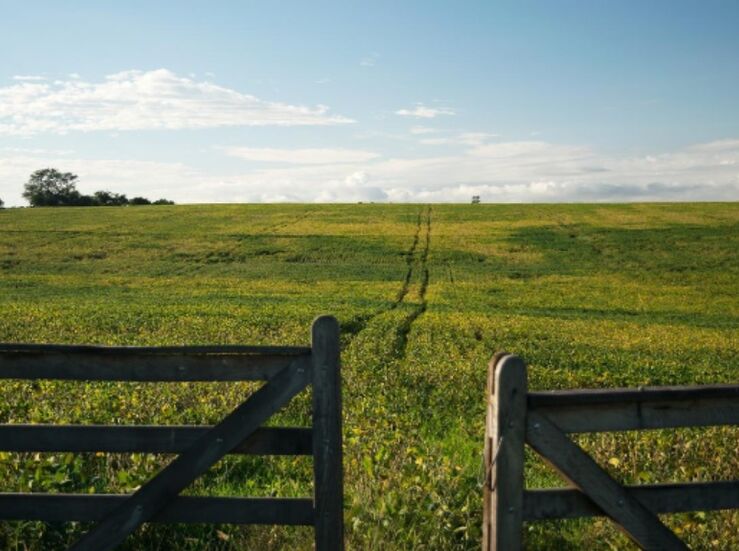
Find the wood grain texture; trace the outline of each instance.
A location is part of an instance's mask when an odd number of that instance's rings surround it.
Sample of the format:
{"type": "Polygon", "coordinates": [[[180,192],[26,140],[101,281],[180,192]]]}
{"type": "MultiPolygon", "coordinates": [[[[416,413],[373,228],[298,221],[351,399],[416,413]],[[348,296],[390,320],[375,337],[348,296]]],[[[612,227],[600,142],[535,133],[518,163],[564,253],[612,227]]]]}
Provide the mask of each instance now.
{"type": "MultiPolygon", "coordinates": [[[[61,452],[164,453],[180,453],[185,451],[201,437],[211,430],[213,426],[122,426],[100,425],[0,425],[0,451],[61,452]]],[[[229,453],[238,454],[263,455],[312,455],[312,430],[308,428],[297,428],[261,427],[229,453]]]]}
{"type": "Polygon", "coordinates": [[[492,470],[494,454],[498,447],[494,444],[494,417],[495,367],[500,359],[509,354],[503,350],[493,356],[487,367],[486,388],[485,398],[486,404],[486,412],[485,433],[483,449],[483,521],[482,525],[483,541],[483,551],[490,551],[490,536],[493,525],[492,518],[492,470]]]}
{"type": "Polygon", "coordinates": [[[489,419],[489,432],[491,436],[488,446],[488,455],[485,456],[486,472],[490,472],[489,488],[486,492],[486,500],[488,504],[485,508],[489,513],[488,527],[483,547],[490,551],[515,551],[521,549],[522,541],[525,425],[526,415],[527,375],[525,363],[518,357],[511,355],[506,355],[497,358],[496,364],[490,366],[494,371],[493,393],[488,397],[491,408],[489,419]]]}
{"type": "Polygon", "coordinates": [[[594,403],[539,407],[531,408],[549,417],[563,432],[574,433],[692,427],[731,425],[739,425],[739,396],[735,397],[713,397],[681,399],[658,401],[616,402],[594,403]]]}
{"type": "Polygon", "coordinates": [[[723,385],[664,386],[656,387],[561,390],[530,392],[528,398],[529,406],[533,408],[559,406],[566,406],[623,402],[669,402],[685,400],[696,400],[716,398],[739,398],[739,385],[733,384],[723,385]]]}
{"type": "MultiPolygon", "coordinates": [[[[739,508],[739,481],[722,481],[718,482],[689,483],[625,486],[626,490],[653,513],[674,513],[694,511],[706,511],[739,508]]],[[[524,491],[524,520],[565,519],[598,516],[603,516],[604,512],[583,493],[575,489],[548,489],[524,491]]]]}
{"type": "MultiPolygon", "coordinates": [[[[174,497],[158,514],[152,517],[148,522],[163,523],[201,523],[313,525],[314,519],[312,498],[249,498],[227,497],[174,497]]],[[[66,522],[71,521],[100,522],[131,496],[123,495],[37,494],[7,494],[0,494],[0,520],[33,520],[51,522],[66,522]]]]}
{"type": "Polygon", "coordinates": [[[582,492],[608,516],[643,549],[651,551],[662,550],[687,550],[685,544],[661,522],[659,518],[601,468],[592,458],[573,442],[555,425],[545,416],[530,410],[527,421],[526,439],[531,446],[565,478],[582,492]]]}
{"type": "Polygon", "coordinates": [[[13,343],[0,343],[0,353],[12,352],[33,353],[44,353],[89,354],[117,356],[149,354],[153,355],[179,355],[183,354],[198,355],[210,354],[273,355],[280,355],[289,356],[310,354],[311,350],[307,347],[283,346],[220,345],[192,345],[141,347],[135,346],[68,345],[58,344],[13,343]]]}
{"type": "Polygon", "coordinates": [[[206,472],[209,468],[252,434],[270,417],[310,382],[311,369],[299,360],[285,368],[211,430],[200,438],[190,447],[121,504],[69,549],[75,551],[106,551],[114,548],[143,523],[151,519],[196,478],[206,472]]]}
{"type": "Polygon", "coordinates": [[[315,518],[315,551],[337,551],[344,549],[343,526],[343,492],[342,409],[339,340],[339,325],[335,318],[323,315],[315,320],[312,327],[313,389],[313,430],[315,518]]]}
{"type": "Polygon", "coordinates": [[[309,363],[309,356],[294,355],[206,354],[170,353],[166,354],[138,352],[115,354],[109,351],[103,353],[96,351],[72,352],[29,352],[8,351],[0,353],[0,379],[46,379],[100,381],[156,382],[269,380],[294,361],[309,363]]]}

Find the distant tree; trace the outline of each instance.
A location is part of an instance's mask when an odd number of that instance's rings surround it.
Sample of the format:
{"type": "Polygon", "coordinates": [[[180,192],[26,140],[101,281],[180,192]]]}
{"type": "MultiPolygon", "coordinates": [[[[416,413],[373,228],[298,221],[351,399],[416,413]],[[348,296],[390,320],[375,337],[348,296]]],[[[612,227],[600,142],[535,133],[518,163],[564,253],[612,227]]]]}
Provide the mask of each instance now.
{"type": "Polygon", "coordinates": [[[34,172],[24,187],[23,197],[27,199],[32,206],[70,206],[79,204],[82,198],[76,187],[77,175],[69,172],[64,173],[52,168],[46,168],[34,172]]]}
{"type": "MultiPolygon", "coordinates": [[[[47,168],[33,172],[25,186],[24,196],[32,206],[104,206],[145,205],[153,204],[160,205],[171,205],[175,203],[166,199],[160,199],[152,203],[149,199],[142,197],[135,197],[129,201],[126,195],[104,190],[97,191],[92,195],[81,195],[76,188],[77,175],[68,172],[64,173],[52,168],[47,168]]],[[[0,201],[0,208],[2,208],[2,201],[0,201]]]]}
{"type": "Polygon", "coordinates": [[[131,205],[150,205],[151,203],[152,202],[148,199],[143,197],[135,197],[131,199],[130,198],[129,203],[131,205]]]}
{"type": "Polygon", "coordinates": [[[0,199],[0,208],[3,208],[4,207],[4,203],[2,199],[0,199]]]}
{"type": "Polygon", "coordinates": [[[89,195],[79,195],[77,200],[73,206],[97,206],[97,204],[94,197],[89,195]]]}
{"type": "Polygon", "coordinates": [[[94,193],[93,198],[93,204],[97,206],[122,206],[128,204],[128,200],[125,194],[120,194],[102,190],[94,193]]]}

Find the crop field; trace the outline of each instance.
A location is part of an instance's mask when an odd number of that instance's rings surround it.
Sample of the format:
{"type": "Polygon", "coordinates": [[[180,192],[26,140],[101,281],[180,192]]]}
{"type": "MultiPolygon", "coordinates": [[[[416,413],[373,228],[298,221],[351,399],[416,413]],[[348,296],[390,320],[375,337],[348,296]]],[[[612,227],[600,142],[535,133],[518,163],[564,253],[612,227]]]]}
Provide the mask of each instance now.
{"type": "MultiPolygon", "coordinates": [[[[0,210],[0,341],[148,345],[181,344],[308,344],[311,319],[322,313],[335,314],[342,326],[347,548],[353,549],[479,549],[481,538],[481,476],[487,363],[494,352],[504,349],[522,356],[529,364],[531,389],[725,383],[739,381],[739,203],[701,204],[561,205],[226,205],[0,210]]],[[[254,389],[251,383],[83,383],[0,381],[0,422],[196,424],[215,423],[254,389]]],[[[739,429],[712,428],[580,436],[576,439],[620,480],[633,484],[739,478],[739,429]]],[[[107,493],[133,491],[171,458],[144,454],[1,454],[0,491],[107,493]]],[[[300,527],[147,525],[126,542],[123,549],[311,549],[312,529],[300,527]]],[[[311,459],[228,457],[186,491],[190,495],[310,496],[311,459]]],[[[630,542],[605,519],[526,524],[525,537],[529,549],[632,549],[630,542]]],[[[721,511],[663,516],[694,549],[739,549],[739,512],[721,511]]],[[[59,549],[85,531],[85,524],[0,523],[0,549],[59,549]]],[[[526,477],[532,487],[560,486],[561,480],[530,451],[526,477]]],[[[301,394],[273,423],[308,423],[310,398],[301,394]]]]}

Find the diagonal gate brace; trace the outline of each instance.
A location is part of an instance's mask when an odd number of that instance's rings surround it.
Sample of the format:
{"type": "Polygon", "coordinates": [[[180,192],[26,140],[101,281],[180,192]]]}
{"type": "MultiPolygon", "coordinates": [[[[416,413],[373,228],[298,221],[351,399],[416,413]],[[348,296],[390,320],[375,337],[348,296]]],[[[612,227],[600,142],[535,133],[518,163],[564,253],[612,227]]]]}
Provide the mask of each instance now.
{"type": "Polygon", "coordinates": [[[662,523],[658,517],[608,474],[585,452],[562,432],[548,417],[534,411],[528,411],[526,437],[530,446],[551,464],[565,478],[591,499],[604,513],[610,517],[642,548],[649,551],[666,550],[687,550],[686,545],[668,528],[662,523]]]}
{"type": "Polygon", "coordinates": [[[68,551],[107,551],[113,549],[142,524],[150,520],[187,486],[252,434],[275,413],[310,383],[311,374],[310,358],[296,358],[288,367],[284,368],[249,398],[181,454],[74,544],[68,551]]]}

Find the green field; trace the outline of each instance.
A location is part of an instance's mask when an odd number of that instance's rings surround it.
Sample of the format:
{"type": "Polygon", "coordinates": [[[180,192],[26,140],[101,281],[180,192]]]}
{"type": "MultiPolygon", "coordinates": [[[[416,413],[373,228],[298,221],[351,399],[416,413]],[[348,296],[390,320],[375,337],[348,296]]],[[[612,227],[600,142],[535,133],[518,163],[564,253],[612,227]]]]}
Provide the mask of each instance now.
{"type": "MultiPolygon", "coordinates": [[[[334,314],[342,323],[346,510],[346,537],[350,549],[478,549],[481,541],[481,469],[487,361],[500,348],[521,355],[529,364],[532,389],[738,382],[739,361],[739,204],[696,204],[568,205],[238,205],[0,210],[0,341],[157,345],[213,343],[308,344],[311,319],[322,313],[334,314]]],[[[145,384],[0,381],[0,422],[205,423],[217,421],[249,393],[251,384],[145,384]]],[[[739,479],[739,429],[717,428],[583,436],[577,439],[621,480],[633,483],[739,479]]],[[[131,492],[169,458],[151,455],[0,454],[0,491],[131,492]]],[[[148,525],[123,547],[127,549],[310,549],[312,534],[309,528],[148,525]]],[[[300,496],[310,493],[311,462],[305,458],[228,458],[187,492],[191,494],[300,496]]],[[[530,524],[525,529],[530,549],[629,549],[631,544],[604,519],[530,524]]],[[[739,549],[739,512],[695,513],[663,517],[695,549],[739,549]]],[[[10,549],[56,549],[78,536],[86,526],[0,523],[0,547],[10,549]]],[[[530,486],[560,486],[560,480],[531,454],[526,470],[530,486]]],[[[304,395],[276,420],[291,423],[308,421],[309,398],[304,395]]]]}

